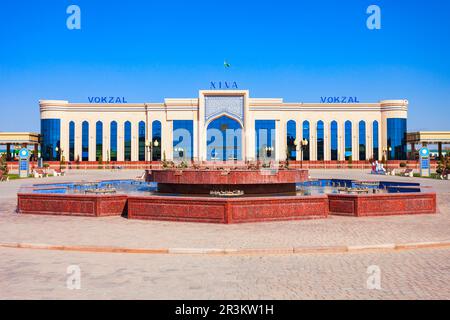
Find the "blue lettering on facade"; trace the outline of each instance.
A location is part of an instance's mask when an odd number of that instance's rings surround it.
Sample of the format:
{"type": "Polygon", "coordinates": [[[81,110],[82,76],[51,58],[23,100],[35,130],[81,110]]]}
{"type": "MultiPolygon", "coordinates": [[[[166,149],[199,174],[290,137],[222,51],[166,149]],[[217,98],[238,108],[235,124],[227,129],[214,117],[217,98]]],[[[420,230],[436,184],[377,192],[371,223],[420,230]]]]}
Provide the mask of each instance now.
{"type": "Polygon", "coordinates": [[[221,81],[215,82],[217,81],[211,81],[210,84],[210,89],[213,90],[229,89],[233,90],[234,89],[238,89],[238,86],[236,81],[221,81]]]}
{"type": "Polygon", "coordinates": [[[360,102],[357,97],[347,96],[335,96],[331,97],[325,96],[321,96],[320,99],[321,103],[360,103],[360,102]]]}
{"type": "Polygon", "coordinates": [[[89,104],[90,103],[98,103],[123,104],[128,103],[125,98],[126,97],[113,97],[115,96],[110,97],[106,96],[101,97],[95,96],[97,97],[90,96],[92,97],[88,97],[89,104]]]}

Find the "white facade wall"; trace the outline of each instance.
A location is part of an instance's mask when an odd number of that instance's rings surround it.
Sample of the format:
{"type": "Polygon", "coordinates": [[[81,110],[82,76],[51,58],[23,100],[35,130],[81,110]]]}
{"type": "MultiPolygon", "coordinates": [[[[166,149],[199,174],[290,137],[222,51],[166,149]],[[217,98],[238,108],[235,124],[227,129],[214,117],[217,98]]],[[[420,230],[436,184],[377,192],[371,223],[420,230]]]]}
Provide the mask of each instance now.
{"type": "MultiPolygon", "coordinates": [[[[379,161],[387,145],[386,131],[388,118],[407,118],[408,101],[404,100],[389,100],[373,103],[336,104],[318,103],[284,103],[282,99],[254,99],[249,97],[249,91],[215,91],[200,91],[198,99],[167,99],[162,103],[120,104],[92,104],[70,103],[66,101],[44,100],[40,101],[41,119],[61,119],[61,150],[65,159],[69,160],[69,124],[72,120],[75,124],[75,159],[82,158],[82,122],[89,121],[89,161],[96,161],[96,121],[103,121],[103,161],[108,161],[107,156],[110,152],[110,123],[115,120],[118,125],[118,161],[124,161],[124,123],[130,120],[132,127],[131,161],[137,161],[139,156],[139,121],[146,122],[146,141],[152,141],[152,123],[156,120],[160,121],[162,126],[162,137],[161,154],[165,153],[167,160],[171,160],[173,156],[172,134],[173,134],[173,120],[194,120],[194,160],[206,161],[206,131],[209,121],[205,121],[205,96],[244,96],[244,110],[242,152],[244,160],[255,160],[255,120],[275,120],[276,126],[275,160],[282,160],[286,159],[287,137],[287,122],[293,119],[296,123],[297,141],[303,138],[303,121],[310,121],[310,160],[317,160],[316,144],[317,140],[316,126],[319,121],[324,121],[324,152],[325,160],[331,160],[331,122],[336,121],[338,125],[338,152],[339,160],[345,160],[345,139],[344,126],[346,121],[352,121],[352,148],[353,160],[359,160],[359,121],[366,121],[366,160],[373,156],[373,140],[372,129],[374,120],[379,122],[379,161]]],[[[300,152],[297,152],[297,159],[300,160],[300,152]]]]}

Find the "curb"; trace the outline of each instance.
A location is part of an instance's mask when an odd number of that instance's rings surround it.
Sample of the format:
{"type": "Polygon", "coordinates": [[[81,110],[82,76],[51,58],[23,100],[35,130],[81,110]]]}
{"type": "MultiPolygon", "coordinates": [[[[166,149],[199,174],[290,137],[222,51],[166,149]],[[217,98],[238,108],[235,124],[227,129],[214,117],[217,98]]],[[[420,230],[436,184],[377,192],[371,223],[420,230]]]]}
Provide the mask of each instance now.
{"type": "Polygon", "coordinates": [[[135,248],[113,247],[65,245],[32,244],[30,243],[0,243],[0,248],[29,249],[39,250],[62,251],[100,253],[115,253],[138,254],[158,254],[181,255],[279,255],[306,254],[333,254],[354,253],[375,252],[379,251],[386,252],[391,252],[422,249],[429,249],[450,248],[450,241],[441,241],[439,242],[424,242],[397,244],[351,245],[353,246],[329,246],[278,248],[246,248],[242,249],[224,248],[135,248]]]}

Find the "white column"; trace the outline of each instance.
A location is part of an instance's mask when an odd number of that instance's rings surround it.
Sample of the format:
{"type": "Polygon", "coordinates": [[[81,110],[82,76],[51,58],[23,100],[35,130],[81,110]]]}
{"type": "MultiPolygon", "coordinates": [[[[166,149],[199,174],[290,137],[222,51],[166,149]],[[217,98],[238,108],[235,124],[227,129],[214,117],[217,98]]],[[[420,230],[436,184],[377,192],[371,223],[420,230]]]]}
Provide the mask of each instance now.
{"type": "Polygon", "coordinates": [[[352,160],[355,161],[359,160],[359,146],[358,142],[359,128],[358,121],[353,121],[352,124],[352,160]]]}
{"type": "Polygon", "coordinates": [[[167,161],[168,160],[173,160],[173,121],[164,121],[166,122],[162,122],[162,151],[161,157],[162,155],[162,158],[165,151],[167,161]]]}
{"type": "Polygon", "coordinates": [[[326,121],[324,121],[324,160],[327,161],[331,160],[330,141],[330,126],[328,122],[326,121]]]}
{"type": "Polygon", "coordinates": [[[131,122],[131,135],[132,139],[131,146],[131,160],[134,161],[138,161],[139,159],[139,121],[137,122],[131,122]]]}
{"type": "Polygon", "coordinates": [[[77,160],[81,161],[82,159],[82,123],[79,121],[75,121],[75,144],[74,161],[78,161],[77,160]]]}
{"type": "Polygon", "coordinates": [[[109,121],[105,122],[107,121],[103,122],[103,150],[102,148],[103,154],[103,160],[104,162],[109,161],[111,156],[110,143],[110,123],[109,121]]]}
{"type": "Polygon", "coordinates": [[[343,122],[338,122],[338,157],[340,161],[344,161],[345,159],[345,121],[343,122]]]}
{"type": "Polygon", "coordinates": [[[89,122],[89,157],[88,155],[89,161],[96,161],[96,122],[90,121],[89,122]]]}
{"type": "Polygon", "coordinates": [[[284,161],[286,158],[286,148],[287,144],[286,137],[286,125],[288,125],[280,120],[275,120],[275,124],[276,144],[275,148],[276,156],[276,161],[284,161]]]}

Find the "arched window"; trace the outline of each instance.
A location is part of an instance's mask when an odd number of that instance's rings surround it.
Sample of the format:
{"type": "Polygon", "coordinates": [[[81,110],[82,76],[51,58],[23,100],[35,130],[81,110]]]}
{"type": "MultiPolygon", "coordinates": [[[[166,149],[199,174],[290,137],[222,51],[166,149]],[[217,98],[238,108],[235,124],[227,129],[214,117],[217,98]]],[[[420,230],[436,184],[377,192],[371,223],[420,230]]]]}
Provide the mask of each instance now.
{"type": "Polygon", "coordinates": [[[146,128],[146,124],[144,121],[140,121],[142,122],[139,122],[139,130],[138,128],[139,134],[139,161],[145,161],[145,152],[146,128]]]}
{"type": "Polygon", "coordinates": [[[365,121],[360,121],[359,124],[359,160],[366,160],[366,125],[365,121]]]}
{"type": "Polygon", "coordinates": [[[131,123],[130,121],[126,121],[124,125],[124,160],[127,161],[131,161],[131,148],[132,143],[131,128],[131,123]]]}
{"type": "Polygon", "coordinates": [[[303,160],[307,160],[306,161],[310,160],[310,125],[308,121],[304,121],[303,124],[303,139],[305,139],[308,141],[308,145],[307,146],[303,148],[303,160]]]}
{"type": "Polygon", "coordinates": [[[110,127],[110,157],[109,157],[111,161],[117,161],[117,123],[116,121],[112,121],[110,127]]]}
{"type": "Polygon", "coordinates": [[[374,121],[373,124],[373,158],[376,160],[380,159],[379,158],[379,130],[378,121],[374,121]]]}
{"type": "Polygon", "coordinates": [[[69,161],[75,161],[75,124],[72,120],[69,124],[69,161]]]}
{"type": "Polygon", "coordinates": [[[318,120],[316,129],[317,139],[317,146],[316,144],[317,150],[317,160],[319,161],[323,161],[324,159],[324,123],[323,121],[319,121],[318,120]]]}
{"type": "Polygon", "coordinates": [[[96,124],[96,161],[102,161],[103,159],[103,124],[101,121],[97,121],[96,124]]]}
{"type": "Polygon", "coordinates": [[[216,119],[215,119],[208,124],[207,131],[207,140],[206,144],[207,152],[207,161],[235,161],[242,160],[242,129],[240,123],[236,120],[227,116],[222,116],[216,119]]]}
{"type": "Polygon", "coordinates": [[[82,124],[82,161],[89,161],[89,123],[86,121],[85,120],[82,124]]]}
{"type": "Polygon", "coordinates": [[[345,124],[345,160],[349,160],[352,159],[352,125],[351,121],[346,121],[345,124]]]}
{"type": "Polygon", "coordinates": [[[152,160],[155,161],[160,161],[161,159],[161,149],[162,135],[161,137],[162,131],[161,122],[157,120],[154,120],[152,124],[152,141],[153,145],[152,150],[152,160]]]}
{"type": "Polygon", "coordinates": [[[290,161],[291,160],[296,160],[296,147],[295,143],[296,137],[296,122],[293,120],[291,120],[287,122],[287,155],[290,161]]]}
{"type": "Polygon", "coordinates": [[[331,124],[330,128],[331,152],[331,160],[335,161],[338,160],[338,125],[336,121],[332,121],[331,124]]]}
{"type": "Polygon", "coordinates": [[[193,160],[193,120],[173,120],[173,159],[184,161],[185,160],[193,160]]]}

